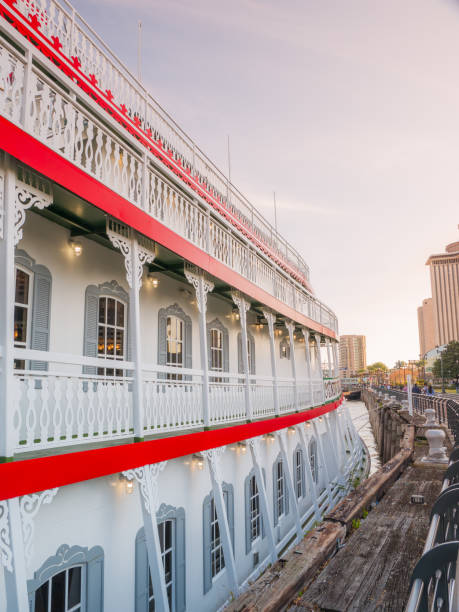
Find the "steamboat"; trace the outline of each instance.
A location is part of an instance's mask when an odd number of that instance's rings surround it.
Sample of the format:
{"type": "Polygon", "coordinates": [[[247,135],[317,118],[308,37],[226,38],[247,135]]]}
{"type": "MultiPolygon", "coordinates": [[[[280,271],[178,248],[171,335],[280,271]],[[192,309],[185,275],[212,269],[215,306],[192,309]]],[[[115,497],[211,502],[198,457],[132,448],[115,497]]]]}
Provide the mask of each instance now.
{"type": "Polygon", "coordinates": [[[184,133],[71,6],[52,0],[0,0],[0,562],[0,609],[9,612],[213,611],[224,607],[337,503],[366,462],[365,453],[342,398],[338,374],[338,329],[336,315],[313,294],[307,264],[184,133]]]}

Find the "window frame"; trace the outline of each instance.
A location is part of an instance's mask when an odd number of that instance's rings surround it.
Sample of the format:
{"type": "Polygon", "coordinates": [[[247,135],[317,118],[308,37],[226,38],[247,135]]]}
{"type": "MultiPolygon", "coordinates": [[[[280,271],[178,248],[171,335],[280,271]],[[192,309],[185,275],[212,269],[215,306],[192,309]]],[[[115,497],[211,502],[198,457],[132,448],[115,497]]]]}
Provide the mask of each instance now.
{"type": "Polygon", "coordinates": [[[64,610],[59,610],[58,612],[86,612],[86,600],[85,596],[86,592],[86,577],[87,569],[86,564],[75,564],[64,569],[47,578],[35,591],[34,596],[34,609],[36,604],[36,596],[38,591],[46,584],[48,584],[48,610],[51,606],[51,612],[52,612],[52,608],[50,600],[52,596],[52,584],[53,580],[63,573],[65,573],[65,597],[64,610]],[[80,591],[80,602],[69,608],[68,605],[68,575],[70,570],[78,567],[81,568],[80,591]]]}
{"type": "MultiPolygon", "coordinates": [[[[14,310],[13,333],[13,346],[16,348],[30,348],[33,310],[33,291],[34,275],[33,271],[20,264],[15,263],[15,289],[14,310]],[[27,315],[25,334],[25,342],[18,342],[14,337],[15,330],[14,326],[16,319],[16,308],[26,309],[27,315]],[[28,276],[28,289],[27,304],[21,304],[16,301],[17,275],[18,270],[19,270],[28,276]]],[[[14,359],[14,369],[24,370],[26,368],[26,364],[24,360],[18,360],[14,359]]]]}
{"type": "MultiPolygon", "coordinates": [[[[104,293],[101,293],[98,298],[97,334],[97,357],[109,361],[127,361],[126,351],[127,347],[127,339],[128,323],[127,319],[128,305],[122,298],[104,293]],[[105,352],[107,349],[107,331],[109,327],[114,329],[114,350],[113,355],[103,354],[99,352],[99,334],[100,326],[104,327],[105,352]],[[108,300],[114,300],[115,304],[115,324],[109,324],[108,322],[100,323],[100,305],[103,298],[105,301],[105,318],[107,321],[108,307],[108,300]],[[116,340],[117,332],[121,330],[123,333],[123,338],[122,355],[120,359],[116,355],[116,340]],[[117,322],[118,314],[118,303],[123,305],[123,327],[119,326],[117,322]]],[[[106,372],[113,368],[97,367],[97,375],[101,376],[118,378],[125,376],[125,371],[119,369],[114,366],[112,375],[106,372]]]]}
{"type": "Polygon", "coordinates": [[[294,477],[295,493],[297,500],[301,500],[306,496],[305,483],[305,473],[304,456],[303,449],[298,445],[294,452],[294,477]]]}
{"type": "MultiPolygon", "coordinates": [[[[214,500],[213,490],[203,499],[203,593],[206,594],[223,573],[226,568],[226,560],[225,566],[221,568],[219,572],[213,575],[212,570],[212,542],[211,519],[212,501],[216,511],[214,500]]],[[[234,551],[234,490],[231,484],[224,482],[221,484],[225,503],[232,550],[234,551]]],[[[222,556],[224,560],[223,547],[221,543],[222,556]]]]}

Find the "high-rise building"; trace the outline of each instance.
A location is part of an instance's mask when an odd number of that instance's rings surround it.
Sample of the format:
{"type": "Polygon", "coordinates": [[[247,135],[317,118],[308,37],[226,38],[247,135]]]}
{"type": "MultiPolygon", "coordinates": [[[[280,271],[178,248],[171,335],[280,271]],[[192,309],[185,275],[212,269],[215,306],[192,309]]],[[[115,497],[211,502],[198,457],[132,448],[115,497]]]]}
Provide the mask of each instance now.
{"type": "MultiPolygon", "coordinates": [[[[442,346],[454,340],[459,340],[459,242],[454,242],[446,247],[445,253],[431,255],[426,263],[430,268],[432,296],[432,303],[434,330],[434,345],[442,346]]],[[[422,347],[421,331],[420,333],[420,343],[422,347]]]]}
{"type": "Polygon", "coordinates": [[[366,337],[362,335],[340,335],[339,354],[340,373],[342,377],[347,377],[354,376],[361,370],[366,369],[366,337]]]}
{"type": "Polygon", "coordinates": [[[420,346],[420,354],[422,357],[434,348],[436,344],[435,337],[435,323],[433,303],[433,298],[428,298],[423,300],[422,305],[417,309],[418,317],[419,340],[420,346]]]}

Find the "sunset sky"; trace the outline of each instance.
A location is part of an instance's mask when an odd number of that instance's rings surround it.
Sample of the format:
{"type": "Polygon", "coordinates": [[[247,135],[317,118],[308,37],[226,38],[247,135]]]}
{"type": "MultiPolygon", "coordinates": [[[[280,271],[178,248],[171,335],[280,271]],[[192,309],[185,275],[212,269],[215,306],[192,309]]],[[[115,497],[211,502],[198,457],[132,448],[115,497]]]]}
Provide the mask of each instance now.
{"type": "Polygon", "coordinates": [[[137,22],[143,21],[142,73],[144,85],[217,165],[227,171],[226,142],[230,135],[232,181],[273,222],[272,191],[277,193],[279,230],[303,255],[311,268],[311,280],[317,295],[337,312],[341,333],[366,334],[369,363],[380,359],[392,367],[397,359],[417,359],[419,352],[416,310],[422,299],[431,295],[426,262],[429,254],[442,252],[446,244],[459,239],[459,1],[447,0],[286,0],[161,0],[73,0],[76,8],[134,73],[137,69],[137,22]]]}

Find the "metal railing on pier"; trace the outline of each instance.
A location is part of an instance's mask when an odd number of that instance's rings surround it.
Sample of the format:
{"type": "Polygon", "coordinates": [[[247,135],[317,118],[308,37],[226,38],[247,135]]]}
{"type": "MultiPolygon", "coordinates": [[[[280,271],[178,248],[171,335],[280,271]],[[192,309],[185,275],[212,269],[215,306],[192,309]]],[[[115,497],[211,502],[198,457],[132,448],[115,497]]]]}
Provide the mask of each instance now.
{"type": "Polygon", "coordinates": [[[441,492],[434,504],[431,513],[431,521],[422,556],[412,572],[410,596],[404,612],[457,612],[459,608],[459,541],[458,537],[459,519],[459,445],[450,454],[450,462],[445,474],[441,492]]]}

